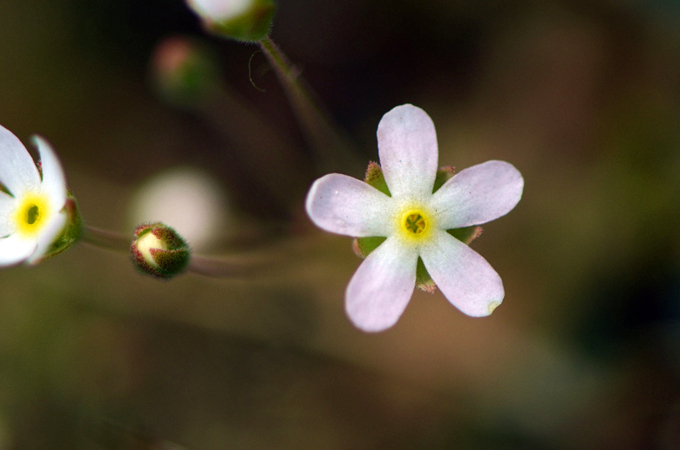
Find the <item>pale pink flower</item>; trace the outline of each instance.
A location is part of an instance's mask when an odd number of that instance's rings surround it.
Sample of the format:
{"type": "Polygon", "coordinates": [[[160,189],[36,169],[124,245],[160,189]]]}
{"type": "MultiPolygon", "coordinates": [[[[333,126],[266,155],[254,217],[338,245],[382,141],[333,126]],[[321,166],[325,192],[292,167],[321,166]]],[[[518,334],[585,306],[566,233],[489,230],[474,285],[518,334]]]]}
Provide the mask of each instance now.
{"type": "Polygon", "coordinates": [[[437,191],[433,192],[438,166],[438,149],[435,128],[431,119],[422,109],[406,104],[395,108],[383,116],[377,131],[379,156],[385,180],[391,195],[386,195],[363,181],[341,174],[329,174],[315,181],[307,195],[306,210],[312,221],[326,231],[356,237],[383,236],[387,239],[369,254],[352,277],[345,294],[346,312],[356,327],[366,331],[381,331],[394,325],[408,304],[415,287],[417,262],[420,257],[432,279],[450,302],[465,314],[472,316],[488,316],[504,299],[504,289],[500,276],[481,255],[449,234],[448,230],[482,224],[506,215],[521,199],[524,181],[518,170],[506,161],[489,161],[466,169],[453,176],[437,191]]]}

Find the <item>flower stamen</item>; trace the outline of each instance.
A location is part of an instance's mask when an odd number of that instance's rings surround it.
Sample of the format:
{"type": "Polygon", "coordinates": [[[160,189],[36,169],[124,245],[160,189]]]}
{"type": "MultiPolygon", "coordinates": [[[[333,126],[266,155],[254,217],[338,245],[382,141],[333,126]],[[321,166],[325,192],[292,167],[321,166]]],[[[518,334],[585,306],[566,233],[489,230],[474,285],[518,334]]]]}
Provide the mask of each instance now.
{"type": "Polygon", "coordinates": [[[406,229],[416,235],[420,235],[426,230],[427,224],[425,220],[420,213],[410,213],[405,219],[404,225],[406,229]]]}
{"type": "Polygon", "coordinates": [[[401,218],[399,224],[403,235],[408,239],[416,239],[419,241],[425,238],[425,236],[430,234],[429,232],[433,225],[432,221],[429,215],[419,208],[420,209],[407,209],[401,214],[401,218]]]}
{"type": "Polygon", "coordinates": [[[39,218],[39,209],[37,205],[32,205],[29,209],[27,213],[27,223],[31,225],[35,223],[39,218]]]}

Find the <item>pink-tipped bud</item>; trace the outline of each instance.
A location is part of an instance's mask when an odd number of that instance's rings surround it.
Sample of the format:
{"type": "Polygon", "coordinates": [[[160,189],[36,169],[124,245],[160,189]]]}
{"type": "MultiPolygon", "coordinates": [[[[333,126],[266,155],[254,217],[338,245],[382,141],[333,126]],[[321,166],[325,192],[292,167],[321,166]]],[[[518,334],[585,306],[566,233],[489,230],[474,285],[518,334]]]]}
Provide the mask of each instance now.
{"type": "Polygon", "coordinates": [[[220,74],[216,60],[209,50],[198,42],[189,38],[176,36],[167,38],[160,42],[155,49],[150,68],[151,81],[155,89],[163,99],[178,106],[191,108],[211,100],[219,88],[219,82],[220,74]]]}

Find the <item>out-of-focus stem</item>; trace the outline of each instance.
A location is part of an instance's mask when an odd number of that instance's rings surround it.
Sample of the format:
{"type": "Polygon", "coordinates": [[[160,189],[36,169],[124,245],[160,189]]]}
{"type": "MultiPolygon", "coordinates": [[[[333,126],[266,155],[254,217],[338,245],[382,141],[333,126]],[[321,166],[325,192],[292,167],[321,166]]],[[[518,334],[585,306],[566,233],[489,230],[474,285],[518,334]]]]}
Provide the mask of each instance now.
{"type": "Polygon", "coordinates": [[[198,255],[192,255],[190,261],[187,271],[193,273],[210,277],[223,278],[246,276],[261,271],[262,269],[269,268],[276,263],[272,259],[261,257],[257,257],[246,255],[222,256],[222,257],[198,255]]]}
{"type": "Polygon", "coordinates": [[[110,250],[129,253],[131,242],[131,238],[130,238],[118,233],[89,226],[86,225],[83,236],[82,241],[93,246],[110,250]]]}
{"type": "MultiPolygon", "coordinates": [[[[211,277],[224,278],[247,276],[256,273],[264,268],[273,267],[277,258],[273,255],[242,253],[237,255],[225,256],[209,256],[192,254],[187,271],[193,273],[211,277]]],[[[88,226],[86,226],[83,238],[84,242],[93,246],[128,254],[130,253],[131,239],[119,233],[88,226]]]]}
{"type": "Polygon", "coordinates": [[[316,163],[320,173],[341,171],[351,173],[360,173],[364,169],[358,162],[347,140],[339,131],[327,112],[321,108],[307,85],[300,75],[300,71],[290,63],[288,59],[268,35],[258,43],[272,65],[289,98],[289,99],[309,143],[315,151],[316,163]]]}
{"type": "Polygon", "coordinates": [[[208,121],[232,146],[228,150],[231,161],[258,187],[263,189],[280,205],[290,209],[296,207],[300,198],[306,192],[311,174],[311,167],[304,159],[302,154],[288,135],[274,128],[254,109],[226,84],[218,87],[211,98],[200,105],[200,110],[208,121]]]}

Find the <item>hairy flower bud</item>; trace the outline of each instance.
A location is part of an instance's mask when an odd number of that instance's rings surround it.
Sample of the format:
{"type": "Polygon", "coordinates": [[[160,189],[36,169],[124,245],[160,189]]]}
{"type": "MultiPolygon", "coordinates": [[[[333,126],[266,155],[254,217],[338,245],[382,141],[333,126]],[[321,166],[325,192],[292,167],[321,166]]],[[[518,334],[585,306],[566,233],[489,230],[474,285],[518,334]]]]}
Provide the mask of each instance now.
{"type": "Polygon", "coordinates": [[[187,267],[190,257],[190,253],[187,243],[171,228],[161,223],[150,223],[138,226],[135,231],[131,247],[131,254],[135,266],[143,272],[159,278],[168,279],[182,272],[187,267]]]}

